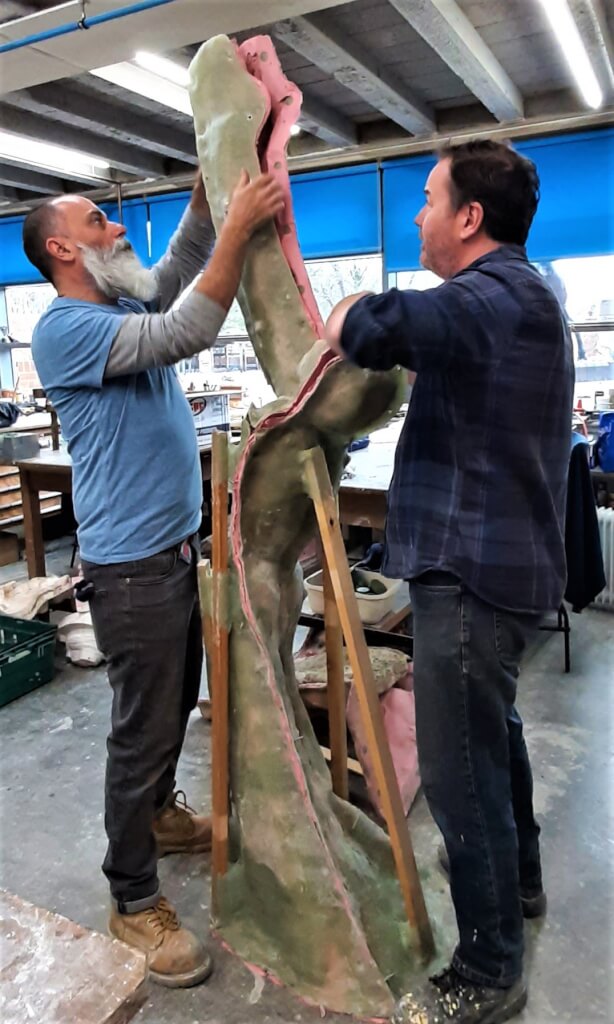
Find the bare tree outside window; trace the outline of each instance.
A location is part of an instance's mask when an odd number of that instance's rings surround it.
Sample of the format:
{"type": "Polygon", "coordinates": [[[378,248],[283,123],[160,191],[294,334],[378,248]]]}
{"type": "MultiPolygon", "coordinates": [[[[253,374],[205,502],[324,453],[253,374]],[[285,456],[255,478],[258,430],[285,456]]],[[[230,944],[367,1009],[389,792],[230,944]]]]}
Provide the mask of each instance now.
{"type": "Polygon", "coordinates": [[[362,291],[382,292],[382,259],[380,255],[369,255],[310,261],[306,262],[306,267],[309,277],[322,318],[326,319],[334,306],[344,297],[362,291]]]}

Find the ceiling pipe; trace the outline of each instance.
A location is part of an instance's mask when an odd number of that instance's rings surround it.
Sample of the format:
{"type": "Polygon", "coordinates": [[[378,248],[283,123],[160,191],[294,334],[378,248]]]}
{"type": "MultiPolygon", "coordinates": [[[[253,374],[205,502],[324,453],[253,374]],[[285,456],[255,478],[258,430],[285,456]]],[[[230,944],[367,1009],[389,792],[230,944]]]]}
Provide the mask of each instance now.
{"type": "Polygon", "coordinates": [[[140,0],[140,2],[121,8],[88,18],[84,16],[76,22],[60,26],[4,43],[0,47],[0,54],[7,53],[21,48],[31,46],[55,38],[75,32],[89,29],[101,24],[119,19],[174,2],[174,0],[140,0]]]}

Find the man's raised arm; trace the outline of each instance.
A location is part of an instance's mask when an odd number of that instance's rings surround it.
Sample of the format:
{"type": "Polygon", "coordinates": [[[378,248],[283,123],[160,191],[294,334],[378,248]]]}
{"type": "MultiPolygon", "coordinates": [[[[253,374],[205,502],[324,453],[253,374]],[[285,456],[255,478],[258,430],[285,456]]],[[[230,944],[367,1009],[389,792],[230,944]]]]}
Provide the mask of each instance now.
{"type": "Polygon", "coordinates": [[[158,310],[162,312],[169,310],[179,296],[202,270],[210,256],[215,244],[215,232],[212,222],[201,173],[199,170],[194,185],[190,201],[176,230],[170,239],[166,252],[154,266],[159,289],[158,310]]]}
{"type": "Polygon", "coordinates": [[[173,364],[213,345],[238,288],[248,242],[255,231],[282,211],[284,203],[283,191],[271,175],[263,175],[251,182],[244,171],[231,199],[227,217],[207,266],[197,279],[193,290],[178,309],[160,313],[145,314],[135,313],[125,316],[111,346],[104,374],[106,378],[134,373],[157,366],[173,364]]]}

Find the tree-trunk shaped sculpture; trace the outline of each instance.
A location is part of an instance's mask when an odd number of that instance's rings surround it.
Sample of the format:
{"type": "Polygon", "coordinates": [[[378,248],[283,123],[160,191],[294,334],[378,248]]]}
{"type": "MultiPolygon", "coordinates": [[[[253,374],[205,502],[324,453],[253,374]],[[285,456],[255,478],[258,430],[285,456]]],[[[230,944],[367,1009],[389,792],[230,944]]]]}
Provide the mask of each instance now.
{"type": "Polygon", "coordinates": [[[279,223],[259,231],[250,244],[238,298],[257,357],[279,400],[247,415],[234,467],[231,525],[232,557],[230,611],[230,771],[232,807],[230,868],[218,888],[215,926],[242,958],[262,967],[310,1001],[332,1010],[367,1017],[387,1016],[416,961],[416,937],[408,927],[387,834],[361,812],[333,795],[329,773],[296,686],[291,648],[304,594],[297,559],[316,529],[313,506],[304,486],[301,453],[317,445],[323,449],[334,486],[338,486],[349,440],[377,422],[385,422],[398,406],[403,383],[399,374],[362,371],[336,358],[322,341],[322,325],[296,241],[285,156],[289,130],[300,112],[300,91],[285,79],[269,37],[257,37],[238,47],[223,35],[205,43],[191,65],[191,92],[199,157],[215,224],[219,227],[242,167],[253,177],[265,169],[279,176],[287,192],[287,205],[279,223]]]}

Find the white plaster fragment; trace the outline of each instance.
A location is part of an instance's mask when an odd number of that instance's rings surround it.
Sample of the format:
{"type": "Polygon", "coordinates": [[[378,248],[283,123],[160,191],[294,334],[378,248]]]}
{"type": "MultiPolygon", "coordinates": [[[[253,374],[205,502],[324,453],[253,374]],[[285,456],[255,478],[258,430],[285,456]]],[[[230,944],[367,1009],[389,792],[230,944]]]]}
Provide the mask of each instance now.
{"type": "Polygon", "coordinates": [[[67,716],[60,720],[54,727],[49,730],[49,733],[55,733],[63,731],[70,730],[73,728],[73,720],[71,716],[67,716]]]}
{"type": "Polygon", "coordinates": [[[260,1001],[262,994],[264,990],[265,980],[263,975],[256,975],[254,978],[254,983],[253,988],[248,998],[249,1005],[254,1005],[260,1001]]]}

